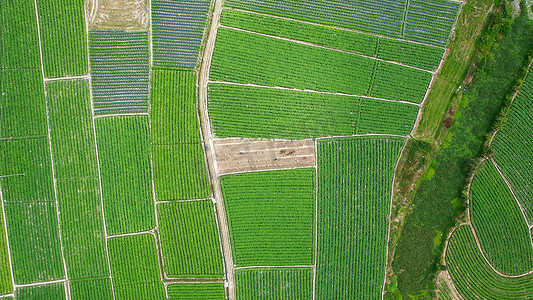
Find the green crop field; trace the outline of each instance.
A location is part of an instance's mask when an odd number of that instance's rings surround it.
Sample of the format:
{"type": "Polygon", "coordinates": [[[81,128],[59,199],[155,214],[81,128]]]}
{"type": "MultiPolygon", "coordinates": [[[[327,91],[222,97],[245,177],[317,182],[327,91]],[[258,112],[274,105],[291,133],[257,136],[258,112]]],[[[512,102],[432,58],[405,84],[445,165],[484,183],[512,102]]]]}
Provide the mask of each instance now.
{"type": "Polygon", "coordinates": [[[527,223],[509,189],[493,164],[489,160],[475,176],[471,188],[471,197],[470,212],[472,225],[475,231],[484,254],[493,267],[504,274],[517,276],[533,269],[533,246],[527,223]]]}
{"type": "Polygon", "coordinates": [[[275,87],[277,86],[326,92],[379,97],[388,96],[390,100],[401,100],[416,103],[422,102],[423,98],[431,77],[430,73],[400,66],[385,62],[379,63],[373,59],[312,46],[230,29],[219,28],[211,70],[210,79],[214,81],[222,81],[275,87]],[[380,78],[387,78],[385,82],[371,82],[374,76],[380,78]],[[396,90],[396,95],[390,94],[390,89],[396,90]],[[392,74],[384,72],[394,71],[392,74]]]}
{"type": "Polygon", "coordinates": [[[109,240],[109,252],[115,297],[121,299],[161,299],[165,298],[165,289],[161,280],[155,241],[154,235],[149,234],[136,235],[113,238],[109,240]]]}
{"type": "Polygon", "coordinates": [[[309,265],[314,263],[315,183],[315,169],[299,169],[227,175],[221,178],[222,189],[227,210],[234,261],[236,266],[274,265],[309,265]]]}
{"type": "Polygon", "coordinates": [[[150,150],[150,143],[148,117],[144,116],[118,116],[120,117],[101,118],[95,119],[96,131],[101,170],[102,190],[107,229],[110,235],[136,232],[149,230],[155,228],[155,218],[151,179],[150,150]]]}
{"type": "Polygon", "coordinates": [[[494,153],[496,162],[500,165],[502,172],[513,186],[514,191],[525,211],[529,223],[533,223],[533,191],[530,186],[533,186],[533,169],[530,167],[533,163],[533,148],[530,146],[533,139],[531,135],[531,129],[533,126],[533,115],[530,113],[533,108],[533,75],[529,74],[519,94],[512,104],[510,111],[502,128],[498,133],[492,145],[492,149],[494,153]]]}
{"type": "Polygon", "coordinates": [[[224,285],[221,283],[206,283],[204,284],[171,284],[167,286],[168,291],[168,295],[170,300],[190,300],[194,299],[213,300],[226,300],[224,289],[224,285]]]}
{"type": "Polygon", "coordinates": [[[161,70],[157,69],[152,74],[151,132],[153,148],[154,178],[154,184],[156,196],[159,201],[197,199],[204,199],[210,196],[209,184],[202,147],[196,108],[196,72],[189,71],[161,70]]]}
{"type": "Polygon", "coordinates": [[[214,206],[211,200],[202,200],[198,201],[194,201],[171,203],[163,203],[157,205],[161,245],[163,258],[163,269],[168,277],[203,277],[218,278],[223,277],[223,265],[217,225],[215,219],[215,215],[214,206]]]}
{"type": "Polygon", "coordinates": [[[210,115],[214,130],[218,137],[282,138],[289,139],[300,139],[312,137],[348,135],[374,133],[384,133],[402,135],[407,135],[411,130],[418,112],[418,107],[411,104],[346,96],[244,86],[240,86],[225,84],[209,84],[209,105],[210,115]]]}
{"type": "Polygon", "coordinates": [[[17,299],[29,300],[38,299],[66,299],[65,284],[61,283],[56,283],[54,284],[45,285],[37,286],[33,286],[23,287],[16,290],[15,297],[17,299]]]}
{"type": "Polygon", "coordinates": [[[313,270],[309,268],[256,268],[252,269],[242,269],[236,271],[236,293],[238,299],[285,299],[304,300],[313,298],[313,270]]]}
{"type": "Polygon", "coordinates": [[[449,272],[453,280],[455,287],[462,296],[466,299],[529,299],[533,298],[533,274],[512,278],[505,277],[501,276],[492,270],[490,266],[484,258],[477,245],[470,226],[460,226],[453,234],[449,241],[446,257],[449,272]]]}
{"type": "Polygon", "coordinates": [[[417,44],[343,29],[321,26],[314,24],[288,19],[254,13],[240,10],[224,9],[221,19],[221,24],[225,26],[242,29],[254,32],[306,42],[317,45],[349,52],[378,58],[428,70],[436,70],[445,51],[441,48],[422,44],[417,44]]]}
{"type": "Polygon", "coordinates": [[[83,5],[84,1],[80,0],[70,1],[66,2],[61,0],[37,0],[37,9],[39,16],[40,31],[45,77],[50,78],[84,75],[88,73],[87,52],[86,44],[87,40],[83,5]]]}
{"type": "Polygon", "coordinates": [[[0,215],[0,227],[2,231],[0,234],[0,291],[0,295],[4,294],[8,294],[13,291],[11,271],[11,266],[9,254],[8,249],[8,244],[7,240],[6,233],[3,229],[5,228],[5,223],[4,216],[0,215]]]}
{"type": "Polygon", "coordinates": [[[389,218],[394,168],[406,139],[389,137],[378,138],[363,137],[346,139],[323,139],[318,144],[318,235],[316,282],[316,299],[340,299],[347,295],[357,295],[363,299],[373,299],[380,298],[385,275],[385,267],[389,218]]]}
{"type": "Polygon", "coordinates": [[[70,290],[71,298],[74,299],[102,300],[113,299],[113,293],[112,286],[110,278],[101,278],[99,279],[95,279],[79,281],[71,282],[69,286],[70,290]]]}

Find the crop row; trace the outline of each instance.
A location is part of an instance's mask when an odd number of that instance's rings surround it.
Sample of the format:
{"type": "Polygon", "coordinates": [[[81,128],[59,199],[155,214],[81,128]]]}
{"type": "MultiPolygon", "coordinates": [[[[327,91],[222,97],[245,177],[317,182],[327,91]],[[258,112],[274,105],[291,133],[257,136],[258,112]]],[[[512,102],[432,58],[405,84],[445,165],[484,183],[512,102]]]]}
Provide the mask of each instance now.
{"type": "Polygon", "coordinates": [[[410,104],[370,99],[366,98],[286,90],[213,83],[209,85],[209,109],[213,130],[219,137],[279,138],[290,139],[300,139],[312,137],[363,134],[370,133],[384,133],[400,135],[407,135],[411,130],[418,112],[418,107],[410,104]]]}
{"type": "Polygon", "coordinates": [[[341,29],[310,24],[304,22],[232,9],[224,9],[221,18],[222,25],[246,30],[305,42],[367,56],[380,58],[384,60],[397,62],[411,66],[434,71],[438,66],[443,55],[444,50],[440,48],[404,41],[341,29]]]}
{"type": "Polygon", "coordinates": [[[153,147],[154,183],[157,200],[174,200],[203,199],[210,196],[209,182],[206,169],[196,108],[196,72],[192,71],[155,70],[152,75],[151,104],[151,132],[153,147]]]}
{"type": "Polygon", "coordinates": [[[362,299],[381,299],[383,282],[385,277],[385,268],[390,205],[395,165],[405,142],[404,138],[393,138],[360,137],[356,138],[332,139],[320,140],[318,144],[318,245],[316,279],[316,299],[340,299],[348,295],[356,295],[362,299]]]}
{"type": "Polygon", "coordinates": [[[88,73],[85,18],[83,0],[68,1],[56,0],[38,0],[37,5],[39,17],[40,31],[42,46],[44,71],[47,78],[84,75],[88,73]]]}
{"type": "Polygon", "coordinates": [[[501,129],[496,136],[492,145],[492,150],[495,154],[495,159],[500,167],[502,172],[511,184],[516,196],[521,203],[525,211],[529,224],[533,223],[533,191],[531,188],[533,185],[533,154],[531,128],[533,128],[533,115],[531,112],[533,109],[533,75],[530,73],[519,93],[512,105],[509,113],[501,129]]]}
{"type": "Polygon", "coordinates": [[[404,32],[404,36],[408,39],[438,46],[446,46],[452,29],[454,25],[461,4],[459,2],[446,0],[409,0],[404,32]]]}
{"type": "Polygon", "coordinates": [[[167,286],[169,299],[172,300],[188,300],[192,299],[215,300],[226,300],[225,294],[224,283],[206,283],[204,284],[171,284],[167,286]]]}
{"type": "Polygon", "coordinates": [[[237,266],[278,265],[310,265],[314,263],[315,174],[313,167],[308,169],[297,169],[226,175],[221,178],[222,189],[227,212],[234,263],[237,266]]]}
{"type": "Polygon", "coordinates": [[[382,35],[390,37],[403,37],[405,25],[406,38],[415,41],[422,42],[438,46],[445,46],[449,36],[460,6],[457,2],[446,0],[396,0],[362,1],[307,1],[301,0],[280,2],[272,0],[229,0],[224,4],[229,7],[292,18],[299,20],[357,30],[363,32],[382,35]],[[404,24],[405,14],[407,19],[404,24]]]}
{"type": "Polygon", "coordinates": [[[167,276],[172,278],[179,277],[199,277],[222,278],[224,271],[217,225],[213,201],[207,200],[158,204],[157,208],[158,212],[159,227],[160,239],[164,263],[163,268],[167,276]]]}
{"type": "Polygon", "coordinates": [[[313,298],[313,270],[310,268],[267,268],[257,269],[243,269],[235,271],[236,291],[237,299],[249,300],[254,299],[274,299],[279,300],[283,299],[304,300],[313,298]]]}
{"type": "Polygon", "coordinates": [[[132,32],[105,30],[91,30],[89,34],[89,50],[92,80],[94,110],[96,115],[123,113],[136,113],[148,111],[149,86],[149,55],[148,32],[132,32]]]}
{"type": "Polygon", "coordinates": [[[210,6],[210,0],[188,1],[154,0],[152,3],[152,11],[153,55],[154,65],[160,67],[193,68],[197,65],[204,29],[207,24],[207,19],[210,6]]]}
{"type": "Polygon", "coordinates": [[[483,257],[476,243],[471,226],[465,225],[455,230],[449,241],[446,254],[447,268],[453,280],[456,289],[462,295],[464,299],[529,299],[533,298],[533,274],[514,278],[503,277],[494,272],[483,257]]]}
{"type": "Polygon", "coordinates": [[[107,230],[109,235],[113,235],[144,231],[154,229],[155,223],[154,204],[153,200],[150,155],[149,121],[147,116],[116,116],[95,119],[101,176],[102,191],[107,230]]]}
{"type": "Polygon", "coordinates": [[[481,170],[476,173],[471,188],[471,197],[470,212],[472,225],[478,237],[483,252],[492,265],[501,272],[507,275],[520,275],[533,269],[533,248],[527,223],[522,214],[519,207],[509,189],[493,164],[489,161],[483,165],[481,170]]]}
{"type": "Polygon", "coordinates": [[[431,77],[430,73],[383,62],[379,64],[373,59],[297,43],[221,27],[218,32],[217,42],[213,56],[210,79],[216,81],[226,81],[245,84],[251,83],[260,85],[276,87],[276,86],[355,95],[365,95],[379,97],[387,97],[391,100],[402,100],[417,103],[423,102],[424,95],[431,77]],[[377,79],[372,82],[373,76],[377,79]]]}

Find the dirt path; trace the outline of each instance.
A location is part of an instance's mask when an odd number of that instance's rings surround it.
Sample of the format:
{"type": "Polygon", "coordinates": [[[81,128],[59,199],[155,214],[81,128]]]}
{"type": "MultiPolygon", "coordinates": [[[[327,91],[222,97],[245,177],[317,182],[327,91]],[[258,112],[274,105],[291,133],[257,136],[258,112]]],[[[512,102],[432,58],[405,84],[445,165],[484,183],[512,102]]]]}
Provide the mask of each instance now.
{"type": "Polygon", "coordinates": [[[219,177],[216,171],[216,159],[213,144],[213,137],[210,128],[211,128],[207,110],[207,89],[210,66],[216,38],[222,7],[223,0],[214,0],[214,5],[209,34],[206,41],[199,73],[199,78],[198,97],[201,128],[204,139],[206,153],[206,157],[211,184],[213,188],[219,228],[221,235],[222,247],[225,264],[228,293],[228,298],[232,300],[236,298],[235,290],[234,267],[230,241],[230,234],[225,211],[219,177]]]}

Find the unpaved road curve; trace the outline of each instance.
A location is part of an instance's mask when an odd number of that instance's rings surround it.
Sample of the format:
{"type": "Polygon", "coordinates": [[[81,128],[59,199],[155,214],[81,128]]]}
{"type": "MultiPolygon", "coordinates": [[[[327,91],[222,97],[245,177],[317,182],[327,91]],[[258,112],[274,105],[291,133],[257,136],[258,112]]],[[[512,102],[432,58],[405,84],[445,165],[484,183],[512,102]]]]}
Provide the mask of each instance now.
{"type": "Polygon", "coordinates": [[[204,139],[207,160],[211,183],[213,188],[216,205],[218,222],[221,234],[223,254],[225,262],[228,287],[228,298],[232,300],[236,299],[235,289],[234,268],[230,240],[230,236],[222,194],[219,177],[216,168],[216,159],[212,140],[213,138],[210,128],[210,123],[207,112],[207,91],[208,79],[212,55],[214,50],[215,43],[222,7],[223,0],[214,0],[214,7],[211,21],[211,25],[206,42],[200,67],[198,92],[201,129],[204,139]]]}

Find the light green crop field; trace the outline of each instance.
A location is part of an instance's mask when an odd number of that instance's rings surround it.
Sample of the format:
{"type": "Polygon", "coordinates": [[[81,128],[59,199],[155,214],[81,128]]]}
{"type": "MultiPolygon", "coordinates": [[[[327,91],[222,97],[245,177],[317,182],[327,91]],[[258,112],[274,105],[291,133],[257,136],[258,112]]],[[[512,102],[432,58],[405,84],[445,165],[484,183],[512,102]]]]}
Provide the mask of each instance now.
{"type": "Polygon", "coordinates": [[[162,203],[157,206],[162,253],[164,262],[163,269],[168,277],[199,277],[222,278],[224,272],[223,267],[222,256],[220,250],[220,243],[213,202],[210,200],[202,200],[198,201],[194,201],[170,203],[162,203]]]}
{"type": "Polygon", "coordinates": [[[30,300],[35,299],[66,299],[65,288],[65,283],[56,283],[54,284],[45,285],[37,286],[31,286],[19,288],[15,293],[15,298],[18,299],[30,300]]]}
{"type": "Polygon", "coordinates": [[[204,284],[171,284],[167,286],[168,291],[168,295],[170,300],[190,300],[194,299],[215,300],[226,300],[224,285],[221,283],[206,283],[204,284]]]}
{"type": "Polygon", "coordinates": [[[233,257],[236,266],[302,265],[311,265],[314,261],[315,219],[315,170],[311,168],[273,171],[227,175],[221,178],[224,199],[227,210],[233,257]]]}
{"type": "Polygon", "coordinates": [[[299,300],[312,299],[313,295],[313,270],[310,268],[281,268],[257,269],[244,269],[236,271],[236,293],[238,299],[290,299],[299,300]]]}

